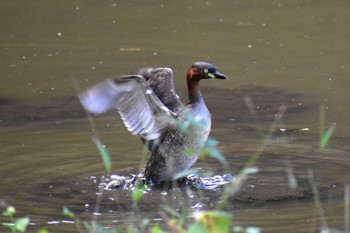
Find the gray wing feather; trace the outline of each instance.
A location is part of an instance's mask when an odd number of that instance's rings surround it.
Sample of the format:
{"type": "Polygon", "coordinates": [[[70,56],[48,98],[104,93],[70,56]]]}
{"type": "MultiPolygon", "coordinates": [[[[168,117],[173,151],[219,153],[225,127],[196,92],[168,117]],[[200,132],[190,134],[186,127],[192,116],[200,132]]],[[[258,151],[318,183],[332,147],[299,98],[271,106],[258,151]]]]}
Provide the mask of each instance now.
{"type": "Polygon", "coordinates": [[[153,140],[158,138],[162,129],[167,125],[170,124],[175,114],[165,107],[148,85],[146,81],[142,76],[134,75],[130,76],[125,76],[115,79],[110,79],[96,85],[79,95],[80,102],[87,111],[94,114],[102,114],[114,108],[117,108],[125,125],[132,134],[137,135],[147,140],[153,140]]]}
{"type": "Polygon", "coordinates": [[[137,69],[136,74],[142,75],[147,81],[147,82],[157,96],[164,105],[172,111],[176,113],[180,112],[185,108],[184,104],[180,101],[179,97],[176,92],[173,79],[173,71],[169,68],[142,68],[138,70],[137,69]]]}

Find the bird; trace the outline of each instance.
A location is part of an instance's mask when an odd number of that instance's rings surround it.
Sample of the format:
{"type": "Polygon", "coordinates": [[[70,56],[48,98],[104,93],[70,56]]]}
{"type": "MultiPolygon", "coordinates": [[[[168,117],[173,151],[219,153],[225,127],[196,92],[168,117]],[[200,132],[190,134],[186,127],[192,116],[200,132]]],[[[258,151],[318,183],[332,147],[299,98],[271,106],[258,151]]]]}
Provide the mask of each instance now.
{"type": "Polygon", "coordinates": [[[188,92],[188,101],[186,105],[182,103],[175,89],[172,70],[166,67],[152,68],[147,67],[137,70],[134,74],[108,79],[89,88],[78,95],[80,102],[87,112],[96,115],[105,113],[113,109],[117,109],[127,129],[134,135],[138,136],[149,150],[151,155],[146,164],[144,174],[146,180],[152,183],[159,183],[165,181],[173,181],[176,174],[188,169],[195,163],[209,136],[211,128],[211,115],[205,104],[199,85],[201,79],[228,79],[225,75],[219,72],[215,65],[205,62],[199,61],[192,64],[188,70],[186,76],[188,92]]]}

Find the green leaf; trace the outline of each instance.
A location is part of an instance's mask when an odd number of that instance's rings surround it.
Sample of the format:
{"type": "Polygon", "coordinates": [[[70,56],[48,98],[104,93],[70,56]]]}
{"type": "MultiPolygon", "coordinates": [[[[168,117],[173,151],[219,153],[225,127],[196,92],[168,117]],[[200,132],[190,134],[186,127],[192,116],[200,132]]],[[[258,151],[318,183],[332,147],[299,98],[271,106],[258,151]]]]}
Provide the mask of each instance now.
{"type": "Polygon", "coordinates": [[[66,217],[67,216],[71,218],[74,218],[75,216],[75,215],[72,211],[67,208],[69,207],[63,207],[63,213],[66,217]]]}
{"type": "Polygon", "coordinates": [[[217,149],[215,148],[211,148],[209,152],[210,156],[218,160],[219,162],[224,163],[226,162],[225,156],[217,149]]]}
{"type": "Polygon", "coordinates": [[[152,228],[151,233],[163,233],[163,232],[159,225],[157,224],[155,224],[152,228]]]}
{"type": "Polygon", "coordinates": [[[15,207],[11,206],[8,206],[4,212],[3,211],[3,216],[8,217],[12,217],[16,212],[16,211],[15,207]]]}
{"type": "Polygon", "coordinates": [[[202,157],[206,157],[204,156],[208,155],[213,158],[217,159],[219,162],[224,163],[226,162],[225,156],[217,149],[218,141],[215,141],[217,140],[211,138],[207,140],[204,147],[201,151],[200,156],[202,157]]]}
{"type": "Polygon", "coordinates": [[[208,229],[203,223],[199,222],[197,222],[193,223],[190,227],[189,226],[188,233],[209,233],[208,229]]]}
{"type": "Polygon", "coordinates": [[[179,221],[179,225],[181,226],[185,224],[186,218],[187,218],[189,213],[188,209],[184,208],[185,209],[181,209],[181,211],[178,221],[179,221]]]}
{"type": "Polygon", "coordinates": [[[25,232],[28,225],[30,221],[31,220],[27,217],[22,217],[24,218],[19,218],[14,222],[15,226],[15,229],[19,231],[20,232],[25,232]]]}
{"type": "Polygon", "coordinates": [[[106,171],[109,172],[112,170],[112,164],[110,156],[106,148],[101,142],[98,138],[94,137],[92,137],[92,139],[96,146],[99,151],[103,161],[104,166],[106,171]]]}
{"type": "Polygon", "coordinates": [[[132,199],[134,203],[136,203],[144,196],[146,189],[147,191],[147,185],[146,187],[145,185],[141,187],[133,190],[132,193],[132,199]]]}
{"type": "Polygon", "coordinates": [[[40,229],[37,233],[49,233],[47,229],[43,228],[44,229],[40,229]]]}
{"type": "Polygon", "coordinates": [[[213,147],[216,147],[219,143],[216,139],[210,138],[206,141],[206,145],[213,147]]]}
{"type": "Polygon", "coordinates": [[[84,221],[83,224],[86,230],[90,231],[91,227],[90,223],[86,221],[84,221]]]}
{"type": "MultiPolygon", "coordinates": [[[[201,223],[206,227],[207,231],[208,232],[212,232],[229,233],[231,228],[231,223],[232,215],[226,212],[218,211],[203,211],[205,212],[200,212],[196,213],[195,217],[197,220],[197,222],[201,223]]],[[[202,231],[197,231],[200,232],[202,231]]]]}
{"type": "Polygon", "coordinates": [[[330,139],[333,134],[336,127],[336,124],[335,123],[331,125],[326,131],[323,135],[321,139],[320,138],[319,147],[320,149],[324,149],[328,144],[330,139]]]}

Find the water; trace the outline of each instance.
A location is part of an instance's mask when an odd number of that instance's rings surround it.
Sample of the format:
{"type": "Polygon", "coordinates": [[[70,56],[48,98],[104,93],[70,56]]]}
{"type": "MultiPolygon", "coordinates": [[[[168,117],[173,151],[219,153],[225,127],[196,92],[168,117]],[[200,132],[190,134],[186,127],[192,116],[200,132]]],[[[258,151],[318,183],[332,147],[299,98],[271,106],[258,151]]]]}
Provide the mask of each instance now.
{"type": "MultiPolygon", "coordinates": [[[[295,231],[308,232],[316,222],[313,200],[305,190],[293,195],[304,194],[304,198],[287,198],[286,192],[274,193],[264,201],[243,199],[248,196],[260,199],[270,189],[282,190],[282,184],[287,185],[287,178],[283,179],[287,159],[304,186],[307,181],[307,168],[314,168],[316,183],[320,189],[327,222],[332,227],[343,229],[343,185],[349,182],[349,105],[348,79],[349,67],[348,25],[350,20],[350,4],[346,1],[326,2],[304,1],[243,1],[169,2],[163,1],[141,2],[136,1],[118,2],[112,1],[102,2],[86,1],[64,2],[37,1],[33,2],[1,1],[0,12],[2,16],[0,41],[1,75],[0,96],[5,104],[0,107],[1,124],[0,153],[0,197],[16,207],[19,216],[28,215],[36,225],[29,228],[34,232],[35,228],[46,227],[53,232],[72,232],[76,230],[75,225],[69,222],[62,222],[61,207],[68,204],[83,220],[91,220],[97,198],[97,185],[86,177],[103,175],[103,165],[90,137],[93,133],[87,120],[77,102],[68,97],[77,95],[72,79],[83,88],[109,77],[126,74],[141,66],[168,66],[173,68],[176,78],[175,82],[182,99],[186,99],[184,76],[191,63],[198,60],[204,60],[217,65],[220,71],[228,76],[230,80],[202,82],[204,96],[213,117],[212,136],[220,141],[220,149],[228,159],[227,169],[214,160],[199,161],[195,166],[218,174],[237,173],[260,146],[259,128],[266,130],[272,122],[279,106],[287,103],[289,107],[280,126],[290,128],[310,128],[305,132],[279,133],[274,136],[257,162],[263,180],[272,182],[264,187],[256,176],[247,185],[247,189],[240,197],[231,200],[229,210],[233,212],[235,224],[260,226],[266,232],[295,231]],[[326,127],[335,122],[338,126],[327,150],[318,151],[320,104],[326,108],[326,127]],[[259,119],[258,124],[247,109],[244,99],[246,93],[251,94],[259,119]],[[281,199],[271,201],[279,193],[281,199]]],[[[138,212],[132,208],[129,190],[105,193],[97,221],[107,226],[121,226],[128,222],[137,223],[147,216],[152,222],[164,225],[158,200],[174,208],[186,207],[195,210],[211,209],[220,202],[221,190],[207,192],[176,190],[154,190],[141,201],[138,212]]],[[[111,114],[95,120],[101,139],[113,157],[113,173],[128,174],[138,172],[142,158],[142,144],[127,132],[120,121],[111,114]]]]}

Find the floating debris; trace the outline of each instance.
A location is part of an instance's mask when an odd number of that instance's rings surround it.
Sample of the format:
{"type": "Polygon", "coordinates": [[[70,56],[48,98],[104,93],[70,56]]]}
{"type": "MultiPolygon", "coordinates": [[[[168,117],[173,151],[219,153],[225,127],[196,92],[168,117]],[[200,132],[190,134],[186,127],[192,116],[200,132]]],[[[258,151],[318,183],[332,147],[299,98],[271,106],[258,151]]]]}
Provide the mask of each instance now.
{"type": "Polygon", "coordinates": [[[132,47],[130,48],[120,48],[120,51],[125,51],[130,52],[141,51],[141,48],[135,48],[137,47],[133,48],[132,47]]]}

